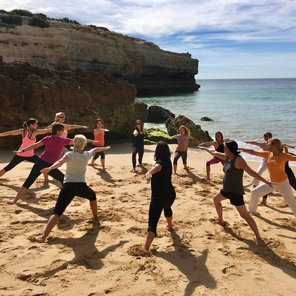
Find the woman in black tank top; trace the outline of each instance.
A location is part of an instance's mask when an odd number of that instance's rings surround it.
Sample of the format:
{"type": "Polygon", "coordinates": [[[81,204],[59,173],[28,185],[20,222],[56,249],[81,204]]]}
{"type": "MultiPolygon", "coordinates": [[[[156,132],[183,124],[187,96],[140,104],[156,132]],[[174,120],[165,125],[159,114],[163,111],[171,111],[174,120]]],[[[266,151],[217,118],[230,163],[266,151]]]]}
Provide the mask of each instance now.
{"type": "Polygon", "coordinates": [[[235,141],[226,141],[225,144],[225,148],[224,153],[209,150],[208,148],[203,147],[199,147],[199,148],[207,151],[215,157],[217,157],[225,161],[224,168],[225,174],[223,180],[223,188],[213,199],[216,210],[217,211],[218,219],[217,223],[224,227],[227,225],[223,218],[222,206],[221,201],[229,199],[231,204],[235,206],[240,215],[248,224],[254,233],[256,237],[256,243],[262,245],[263,241],[260,235],[255,221],[252,217],[248,212],[244,203],[243,194],[244,196],[243,179],[243,172],[245,171],[251,176],[258,179],[263,182],[271,186],[271,183],[267,181],[249,167],[245,160],[239,155],[238,146],[235,141]]]}

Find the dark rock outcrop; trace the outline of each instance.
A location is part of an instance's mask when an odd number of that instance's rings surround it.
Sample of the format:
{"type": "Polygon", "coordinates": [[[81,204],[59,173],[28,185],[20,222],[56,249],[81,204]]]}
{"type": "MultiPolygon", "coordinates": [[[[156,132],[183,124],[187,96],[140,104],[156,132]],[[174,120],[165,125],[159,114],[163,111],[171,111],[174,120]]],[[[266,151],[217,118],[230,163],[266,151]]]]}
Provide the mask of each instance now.
{"type": "Polygon", "coordinates": [[[156,123],[162,123],[166,122],[167,119],[171,118],[175,118],[175,114],[174,114],[169,110],[161,107],[159,106],[153,105],[148,107],[148,113],[147,122],[156,123]]]}
{"type": "Polygon", "coordinates": [[[206,117],[203,117],[199,120],[204,121],[212,121],[214,120],[210,118],[205,116],[206,117]]]}
{"type": "Polygon", "coordinates": [[[189,142],[190,147],[194,147],[203,142],[212,140],[207,131],[203,131],[200,126],[195,124],[193,121],[186,117],[182,115],[180,115],[173,119],[169,118],[166,122],[166,127],[170,136],[175,135],[181,125],[185,125],[190,131],[191,136],[192,138],[189,142]]]}

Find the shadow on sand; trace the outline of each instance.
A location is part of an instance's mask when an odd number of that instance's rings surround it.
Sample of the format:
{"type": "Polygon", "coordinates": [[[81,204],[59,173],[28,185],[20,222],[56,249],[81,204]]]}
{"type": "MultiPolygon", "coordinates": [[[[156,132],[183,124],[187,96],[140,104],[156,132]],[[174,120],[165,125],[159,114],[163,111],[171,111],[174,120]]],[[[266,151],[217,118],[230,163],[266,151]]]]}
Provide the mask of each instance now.
{"type": "Polygon", "coordinates": [[[53,238],[49,241],[49,245],[61,244],[68,247],[72,248],[74,253],[74,257],[72,260],[64,262],[58,266],[43,273],[41,277],[48,278],[54,276],[58,272],[62,270],[66,269],[71,265],[76,265],[83,266],[87,269],[91,269],[98,270],[104,266],[102,259],[106,257],[109,252],[113,252],[118,248],[124,245],[127,241],[121,241],[118,243],[107,247],[100,252],[95,245],[100,228],[99,224],[93,224],[91,228],[81,237],[77,238],[53,238]]]}
{"type": "Polygon", "coordinates": [[[184,296],[192,296],[197,286],[203,285],[210,289],[216,288],[216,281],[210,273],[206,265],[208,254],[208,249],[203,250],[200,257],[196,257],[188,247],[188,246],[183,243],[179,235],[175,231],[171,231],[171,235],[173,242],[174,250],[169,252],[153,252],[154,256],[160,257],[166,260],[177,267],[184,275],[188,279],[188,283],[186,287],[184,292],[184,296]]]}
{"type": "Polygon", "coordinates": [[[270,248],[266,245],[262,246],[257,246],[254,241],[246,239],[241,237],[232,230],[231,228],[225,227],[224,230],[238,240],[243,242],[247,244],[249,246],[249,250],[255,254],[259,256],[265,261],[271,265],[281,270],[288,275],[293,278],[296,278],[296,265],[292,262],[289,260],[285,258],[283,258],[277,254],[270,248]]]}

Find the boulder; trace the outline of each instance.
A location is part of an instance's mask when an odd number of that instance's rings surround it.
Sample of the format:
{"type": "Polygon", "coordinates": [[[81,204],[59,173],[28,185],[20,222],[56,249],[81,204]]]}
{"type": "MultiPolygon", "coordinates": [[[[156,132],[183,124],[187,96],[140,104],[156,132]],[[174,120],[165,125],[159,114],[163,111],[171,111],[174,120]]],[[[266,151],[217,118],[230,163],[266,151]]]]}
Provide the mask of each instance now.
{"type": "Polygon", "coordinates": [[[148,107],[148,115],[147,122],[156,123],[165,123],[168,118],[175,118],[175,114],[174,114],[169,110],[161,107],[159,106],[153,105],[148,107]]]}
{"type": "Polygon", "coordinates": [[[135,115],[137,119],[141,119],[143,122],[147,122],[148,116],[148,105],[143,102],[140,101],[136,99],[134,105],[135,111],[135,115]]]}
{"type": "Polygon", "coordinates": [[[199,120],[204,121],[212,121],[214,120],[210,118],[205,116],[206,117],[203,117],[199,120]]]}
{"type": "Polygon", "coordinates": [[[205,141],[211,141],[212,139],[209,135],[207,131],[202,130],[200,125],[196,125],[193,121],[186,117],[182,115],[180,115],[175,118],[171,118],[167,119],[166,123],[166,127],[170,136],[176,135],[178,130],[181,125],[182,125],[186,126],[190,131],[191,137],[192,137],[189,142],[189,147],[194,147],[205,141]]]}

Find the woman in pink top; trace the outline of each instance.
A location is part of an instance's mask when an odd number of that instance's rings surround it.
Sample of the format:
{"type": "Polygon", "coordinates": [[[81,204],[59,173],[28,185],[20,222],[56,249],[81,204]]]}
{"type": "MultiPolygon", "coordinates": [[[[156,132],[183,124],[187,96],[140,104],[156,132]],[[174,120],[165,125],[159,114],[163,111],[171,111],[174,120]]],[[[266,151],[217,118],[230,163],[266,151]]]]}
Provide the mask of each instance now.
{"type": "MultiPolygon", "coordinates": [[[[93,130],[94,136],[94,143],[93,141],[94,148],[97,147],[104,147],[105,145],[105,132],[109,132],[109,130],[104,128],[104,122],[102,118],[98,118],[96,121],[94,131],[93,130]]],[[[101,157],[101,162],[103,170],[105,171],[105,154],[103,150],[102,151],[96,152],[94,156],[91,161],[90,165],[93,166],[94,166],[95,162],[98,157],[101,157]]]]}
{"type": "Polygon", "coordinates": [[[173,162],[173,166],[174,174],[176,174],[177,168],[177,164],[179,157],[180,159],[181,156],[184,168],[184,169],[188,169],[187,162],[188,138],[189,139],[190,138],[190,134],[189,130],[186,126],[182,125],[179,129],[178,131],[179,133],[173,136],[172,135],[172,139],[177,139],[178,146],[177,147],[175,153],[173,162]]]}
{"type": "MultiPolygon", "coordinates": [[[[23,128],[6,132],[0,133],[0,137],[22,135],[22,143],[18,150],[22,150],[23,148],[35,143],[36,141],[36,136],[39,135],[51,132],[51,129],[38,129],[38,120],[34,118],[30,118],[23,123],[23,128]]],[[[4,175],[4,174],[12,169],[20,163],[25,160],[36,164],[38,157],[35,155],[33,150],[29,150],[31,151],[21,152],[17,153],[12,159],[7,166],[0,170],[0,177],[4,175]]]]}
{"type": "Polygon", "coordinates": [[[252,190],[249,205],[249,213],[256,213],[258,203],[260,198],[261,197],[270,193],[275,190],[279,192],[284,198],[287,203],[290,207],[294,215],[296,216],[296,200],[293,194],[287,175],[285,171],[285,165],[287,161],[296,161],[296,155],[289,154],[284,152],[282,142],[278,139],[272,139],[268,141],[270,151],[256,151],[249,149],[240,148],[241,151],[254,155],[265,158],[270,176],[271,182],[275,183],[270,187],[264,184],[258,186],[252,190]]]}
{"type": "MultiPolygon", "coordinates": [[[[44,152],[39,156],[30,173],[27,179],[22,186],[18,192],[16,197],[12,203],[15,203],[25,194],[41,173],[41,170],[46,167],[50,166],[54,163],[59,159],[61,154],[65,147],[65,146],[72,145],[73,140],[68,138],[62,138],[61,136],[64,131],[64,126],[61,124],[52,124],[52,136],[47,136],[43,138],[38,142],[16,151],[16,153],[22,153],[39,148],[40,147],[45,146],[44,152]]],[[[62,172],[56,169],[49,172],[49,175],[63,183],[64,175],[62,172]]]]}

